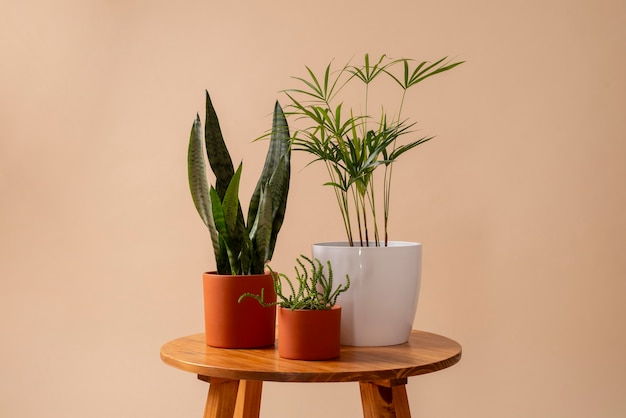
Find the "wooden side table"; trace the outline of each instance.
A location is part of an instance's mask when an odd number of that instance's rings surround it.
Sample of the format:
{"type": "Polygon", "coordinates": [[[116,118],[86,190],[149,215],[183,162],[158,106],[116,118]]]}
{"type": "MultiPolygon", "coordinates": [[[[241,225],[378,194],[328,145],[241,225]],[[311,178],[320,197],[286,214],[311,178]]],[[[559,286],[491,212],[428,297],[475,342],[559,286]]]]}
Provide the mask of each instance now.
{"type": "Polygon", "coordinates": [[[461,359],[462,347],[451,339],[435,334],[413,330],[407,343],[400,345],[384,347],[342,347],[340,358],[328,361],[299,361],[280,358],[275,347],[256,349],[222,349],[206,346],[203,334],[192,335],[167,342],[161,349],[161,358],[165,363],[182,370],[197,374],[199,379],[210,383],[204,418],[259,418],[263,381],[284,382],[359,382],[364,418],[411,417],[406,389],[407,377],[439,371],[455,364],[461,359]]]}

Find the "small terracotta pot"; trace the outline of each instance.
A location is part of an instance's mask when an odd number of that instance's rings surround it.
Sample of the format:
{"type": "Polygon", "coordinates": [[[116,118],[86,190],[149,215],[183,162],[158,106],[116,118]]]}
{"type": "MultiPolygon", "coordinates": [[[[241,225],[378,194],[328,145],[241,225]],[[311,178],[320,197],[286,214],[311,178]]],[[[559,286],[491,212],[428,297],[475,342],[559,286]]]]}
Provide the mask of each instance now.
{"type": "Polygon", "coordinates": [[[279,356],[287,359],[308,360],[325,360],[338,357],[340,353],[341,306],[336,305],[328,310],[291,310],[287,308],[278,307],[278,346],[279,356]]]}
{"type": "Polygon", "coordinates": [[[268,304],[276,301],[273,278],[271,274],[255,275],[220,275],[213,272],[203,274],[203,279],[206,345],[224,348],[255,348],[273,345],[275,341],[276,317],[276,310],[274,306],[264,307],[251,297],[245,298],[239,303],[240,296],[245,293],[261,294],[261,290],[264,289],[264,299],[268,304]]]}

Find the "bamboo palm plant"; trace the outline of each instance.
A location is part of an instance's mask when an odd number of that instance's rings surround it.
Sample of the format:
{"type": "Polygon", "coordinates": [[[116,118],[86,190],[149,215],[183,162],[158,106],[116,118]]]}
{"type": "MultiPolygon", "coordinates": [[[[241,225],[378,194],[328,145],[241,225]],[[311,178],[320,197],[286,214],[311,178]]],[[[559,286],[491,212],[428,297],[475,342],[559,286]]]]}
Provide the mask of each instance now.
{"type": "Polygon", "coordinates": [[[202,220],[209,230],[219,274],[238,275],[260,274],[264,273],[266,262],[270,260],[274,251],[278,234],[284,220],[290,179],[290,158],[291,154],[288,125],[281,107],[276,101],[273,117],[272,132],[264,167],[251,198],[246,221],[239,200],[239,188],[242,170],[242,164],[235,170],[229,153],[222,135],[217,115],[207,90],[205,124],[204,131],[198,114],[192,126],[188,151],[188,173],[190,189],[194,204],[202,220]],[[208,184],[206,171],[205,152],[216,180],[214,186],[208,184]]]}
{"type": "Polygon", "coordinates": [[[359,65],[348,63],[338,70],[332,69],[332,62],[327,65],[323,74],[318,75],[307,66],[307,77],[293,77],[300,85],[296,88],[284,90],[291,102],[288,114],[305,121],[303,128],[296,130],[291,139],[293,149],[310,153],[314,157],[311,162],[322,161],[327,169],[329,181],[324,184],[333,187],[350,245],[387,245],[393,165],[402,154],[434,138],[426,136],[402,143],[398,140],[411,132],[415,124],[403,119],[402,110],[408,90],[430,77],[448,71],[463,62],[451,62],[445,57],[434,62],[424,61],[417,63],[410,59],[391,59],[384,55],[373,61],[365,54],[363,63],[359,65]],[[385,79],[389,80],[399,87],[399,103],[397,114],[389,115],[383,105],[376,117],[369,113],[370,91],[373,83],[385,79]],[[346,110],[340,93],[355,82],[361,85],[364,98],[364,111],[356,112],[352,107],[346,110]],[[377,169],[383,167],[383,237],[380,236],[376,183],[374,175],[377,169]],[[359,233],[357,238],[354,234],[354,229],[359,233]]]}

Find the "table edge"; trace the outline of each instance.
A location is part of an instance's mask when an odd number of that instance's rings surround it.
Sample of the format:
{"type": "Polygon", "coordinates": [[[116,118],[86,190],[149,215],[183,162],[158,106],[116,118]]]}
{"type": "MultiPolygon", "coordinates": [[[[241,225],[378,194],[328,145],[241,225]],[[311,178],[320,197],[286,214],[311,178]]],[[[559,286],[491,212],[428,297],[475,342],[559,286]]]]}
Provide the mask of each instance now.
{"type": "MultiPolygon", "coordinates": [[[[458,351],[449,357],[426,365],[376,370],[366,373],[376,377],[364,379],[359,377],[366,372],[345,371],[341,372],[321,372],[317,371],[312,373],[300,372],[291,373],[287,372],[234,370],[214,367],[177,360],[163,353],[163,348],[178,339],[170,341],[161,347],[160,357],[163,362],[172,367],[202,376],[226,379],[277,382],[346,382],[388,380],[399,379],[435,372],[446,369],[458,363],[462,357],[462,346],[456,341],[444,336],[423,331],[413,330],[412,333],[417,332],[434,335],[448,340],[458,347],[458,351]]],[[[203,334],[194,334],[183,338],[198,336],[203,334]]],[[[295,361],[283,359],[282,361],[295,361]]]]}

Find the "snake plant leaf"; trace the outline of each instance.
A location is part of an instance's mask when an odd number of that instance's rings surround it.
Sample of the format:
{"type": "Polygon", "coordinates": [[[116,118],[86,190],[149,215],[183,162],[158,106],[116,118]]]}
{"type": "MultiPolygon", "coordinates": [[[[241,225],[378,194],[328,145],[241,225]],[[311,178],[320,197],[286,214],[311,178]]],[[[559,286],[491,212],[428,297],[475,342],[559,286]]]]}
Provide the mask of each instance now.
{"type": "Polygon", "coordinates": [[[273,252],[271,245],[273,217],[272,191],[269,181],[261,193],[258,212],[256,219],[256,229],[254,239],[260,259],[258,261],[264,264],[269,261],[273,252]]]}
{"type": "Polygon", "coordinates": [[[289,130],[284,113],[278,101],[276,101],[274,109],[272,128],[269,148],[266,157],[265,164],[250,201],[247,223],[249,225],[253,224],[258,211],[259,201],[261,192],[274,173],[282,157],[285,156],[289,164],[291,151],[289,130]]]}
{"type": "MultiPolygon", "coordinates": [[[[218,273],[223,274],[231,274],[235,275],[240,273],[240,269],[237,261],[239,256],[240,246],[229,230],[226,221],[225,212],[217,190],[212,186],[210,189],[210,194],[213,216],[217,231],[218,230],[221,249],[225,249],[229,268],[225,271],[229,273],[224,273],[220,272],[218,263],[218,273]]],[[[216,256],[224,257],[224,250],[221,254],[216,256]]]]}
{"type": "Polygon", "coordinates": [[[196,208],[201,218],[205,225],[209,226],[210,210],[209,190],[208,189],[206,174],[206,164],[204,158],[204,150],[202,140],[202,125],[198,114],[192,126],[189,143],[188,152],[188,179],[193,201],[196,208]]]}
{"type": "Polygon", "coordinates": [[[237,217],[239,209],[239,200],[238,195],[242,168],[242,164],[240,164],[237,170],[234,174],[226,191],[222,203],[222,207],[224,211],[225,222],[229,232],[233,235],[237,227],[237,217]]]}
{"type": "Polygon", "coordinates": [[[241,271],[239,274],[249,275],[250,274],[262,274],[264,271],[263,266],[256,268],[254,257],[254,248],[250,239],[247,234],[244,233],[241,238],[241,249],[239,259],[239,264],[241,267],[241,271]]]}
{"type": "Polygon", "coordinates": [[[290,181],[290,159],[291,155],[290,138],[287,122],[281,107],[277,101],[275,107],[274,117],[271,140],[274,144],[272,163],[273,167],[268,183],[267,191],[270,195],[272,211],[271,213],[272,219],[268,246],[264,262],[272,258],[276,243],[278,234],[282,226],[285,214],[290,181]],[[274,160],[277,155],[279,160],[274,160]]]}
{"type": "MultiPolygon", "coordinates": [[[[240,163],[237,170],[233,176],[224,196],[222,203],[222,208],[224,212],[225,223],[228,231],[228,239],[229,259],[233,258],[241,260],[241,255],[244,250],[242,247],[246,229],[240,204],[238,195],[241,175],[242,171],[242,164],[240,163]]],[[[239,274],[239,270],[243,269],[241,263],[237,261],[238,271],[230,274],[239,274]]],[[[230,264],[233,265],[233,260],[230,264]]]]}
{"type": "Polygon", "coordinates": [[[271,260],[275,247],[278,234],[282,226],[285,216],[290,177],[290,162],[284,155],[279,162],[276,170],[268,183],[268,189],[272,190],[270,196],[272,203],[272,223],[269,250],[266,260],[271,260]]]}
{"type": "Polygon", "coordinates": [[[234,174],[234,167],[229,153],[224,141],[220,127],[218,118],[209,95],[208,91],[206,91],[206,106],[205,129],[205,145],[209,163],[216,178],[216,189],[221,200],[223,199],[232,177],[234,174]]]}
{"type": "Polygon", "coordinates": [[[226,241],[228,240],[229,232],[226,223],[225,216],[221,201],[218,193],[212,185],[210,188],[210,198],[211,202],[212,216],[214,220],[215,225],[219,235],[223,235],[226,237],[226,241]]]}
{"type": "Polygon", "coordinates": [[[195,206],[202,220],[209,230],[214,252],[217,255],[220,251],[220,247],[218,235],[214,222],[212,214],[211,203],[206,175],[206,165],[204,157],[204,150],[202,136],[202,128],[199,115],[197,115],[192,127],[188,150],[188,177],[191,194],[195,206]]]}

